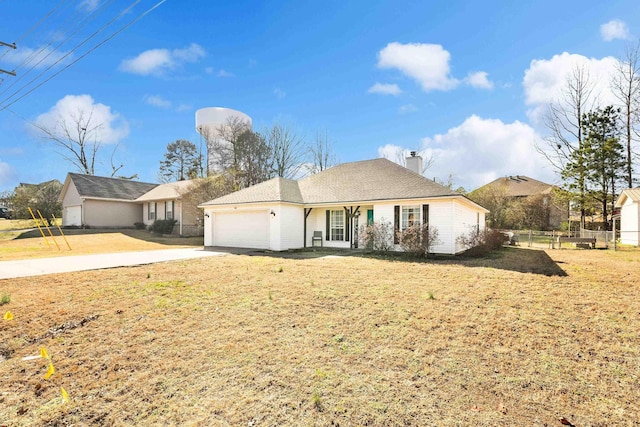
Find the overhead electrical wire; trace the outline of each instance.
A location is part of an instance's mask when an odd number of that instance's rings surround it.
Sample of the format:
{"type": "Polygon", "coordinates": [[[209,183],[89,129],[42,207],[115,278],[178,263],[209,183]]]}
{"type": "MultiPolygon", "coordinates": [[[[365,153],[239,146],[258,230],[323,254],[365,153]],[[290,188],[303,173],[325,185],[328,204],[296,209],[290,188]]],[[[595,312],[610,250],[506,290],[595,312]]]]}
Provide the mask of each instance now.
{"type": "Polygon", "coordinates": [[[20,96],[8,103],[10,99],[16,96],[24,89],[31,84],[46,72],[64,60],[68,56],[104,29],[130,11],[141,0],[137,0],[128,7],[124,9],[121,13],[102,27],[96,32],[79,44],[71,51],[50,66],[41,74],[4,99],[0,103],[0,112],[11,106],[33,92],[58,75],[97,49],[141,19],[167,1],[162,0],[157,3],[123,26],[80,56],[27,91],[21,94],[20,96]]]}
{"type": "MultiPolygon", "coordinates": [[[[17,84],[28,75],[50,56],[53,54],[79,31],[100,15],[114,0],[110,0],[109,2],[104,3],[100,9],[96,9],[89,15],[79,22],[78,26],[69,34],[52,49],[50,49],[46,55],[41,55],[54,43],[54,39],[48,44],[43,46],[39,49],[34,51],[20,64],[14,69],[18,75],[4,90],[0,91],[0,95],[6,93],[9,89],[17,84]],[[39,61],[34,64],[27,70],[23,72],[20,72],[21,68],[29,64],[33,59],[39,57],[39,61]]],[[[68,22],[75,20],[75,15],[74,15],[53,31],[55,34],[61,28],[67,25],[68,22]]],[[[45,69],[39,76],[46,72],[45,69]]]]}
{"type": "MultiPolygon", "coordinates": [[[[45,21],[63,4],[68,0],[62,0],[42,18],[15,41],[16,44],[20,43],[25,38],[45,21]]],[[[0,60],[7,54],[6,50],[1,56],[0,54],[0,60]]]]}

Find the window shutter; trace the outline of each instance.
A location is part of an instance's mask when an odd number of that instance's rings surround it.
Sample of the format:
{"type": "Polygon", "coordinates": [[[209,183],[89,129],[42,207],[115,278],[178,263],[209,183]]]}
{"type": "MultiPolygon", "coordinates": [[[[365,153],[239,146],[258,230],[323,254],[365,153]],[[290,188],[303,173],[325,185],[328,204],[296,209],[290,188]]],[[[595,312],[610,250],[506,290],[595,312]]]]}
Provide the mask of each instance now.
{"type": "Polygon", "coordinates": [[[428,204],[424,204],[423,206],[422,204],[422,223],[427,225],[428,227],[429,223],[429,206],[428,204]]]}
{"type": "Polygon", "coordinates": [[[400,206],[396,205],[395,207],[394,205],[394,244],[398,244],[399,242],[398,233],[400,229],[400,206]]]}
{"type": "Polygon", "coordinates": [[[330,211],[328,210],[326,210],[326,236],[325,238],[328,242],[330,239],[330,211]]]}
{"type": "Polygon", "coordinates": [[[345,206],[344,210],[345,216],[345,222],[344,220],[345,228],[345,241],[350,241],[350,219],[349,212],[345,206]]]}

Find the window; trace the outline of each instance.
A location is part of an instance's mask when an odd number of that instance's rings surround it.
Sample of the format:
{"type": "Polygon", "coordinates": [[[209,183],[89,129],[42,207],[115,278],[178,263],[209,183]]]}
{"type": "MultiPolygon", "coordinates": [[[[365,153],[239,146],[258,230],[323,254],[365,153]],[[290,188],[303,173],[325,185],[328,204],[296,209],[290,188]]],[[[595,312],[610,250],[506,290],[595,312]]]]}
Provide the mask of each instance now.
{"type": "Polygon", "coordinates": [[[173,215],[174,209],[174,201],[166,201],[165,204],[165,219],[174,219],[174,213],[173,215]]]}
{"type": "Polygon", "coordinates": [[[330,240],[335,241],[343,241],[344,239],[345,224],[344,220],[345,212],[342,210],[331,210],[330,213],[330,240]]]}
{"type": "Polygon", "coordinates": [[[417,206],[402,206],[402,210],[401,231],[414,225],[417,225],[421,223],[420,218],[420,206],[416,205],[417,206]]]}
{"type": "Polygon", "coordinates": [[[156,218],[156,204],[155,202],[152,202],[148,203],[148,219],[151,220],[155,220],[156,218]]]}

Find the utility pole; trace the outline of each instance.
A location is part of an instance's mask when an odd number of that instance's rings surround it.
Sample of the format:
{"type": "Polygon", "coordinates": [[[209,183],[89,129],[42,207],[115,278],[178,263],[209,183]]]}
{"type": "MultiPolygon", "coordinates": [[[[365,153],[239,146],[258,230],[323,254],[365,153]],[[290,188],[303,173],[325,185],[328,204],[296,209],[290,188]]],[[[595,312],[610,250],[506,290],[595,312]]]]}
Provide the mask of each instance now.
{"type": "MultiPolygon", "coordinates": [[[[11,44],[0,41],[0,46],[5,46],[13,49],[17,49],[15,42],[11,44]]],[[[12,71],[8,71],[6,70],[0,69],[0,73],[3,73],[8,74],[14,76],[16,76],[16,73],[12,71]]]]}

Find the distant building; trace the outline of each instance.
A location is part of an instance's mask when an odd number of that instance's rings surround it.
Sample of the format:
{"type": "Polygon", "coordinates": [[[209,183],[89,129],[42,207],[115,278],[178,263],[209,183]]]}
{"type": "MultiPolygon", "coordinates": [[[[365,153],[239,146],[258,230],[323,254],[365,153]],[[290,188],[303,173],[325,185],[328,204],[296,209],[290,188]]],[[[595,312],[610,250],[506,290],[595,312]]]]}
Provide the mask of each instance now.
{"type": "Polygon", "coordinates": [[[515,201],[523,202],[525,209],[522,216],[536,216],[535,221],[537,228],[548,229],[557,229],[568,217],[568,207],[566,203],[558,199],[555,193],[555,186],[523,175],[514,175],[499,178],[471,192],[468,197],[486,207],[494,213],[498,214],[500,210],[497,206],[491,206],[492,202],[482,199],[493,199],[493,203],[501,203],[503,208],[507,207],[515,201]],[[535,208],[536,212],[530,212],[535,208]]]}

